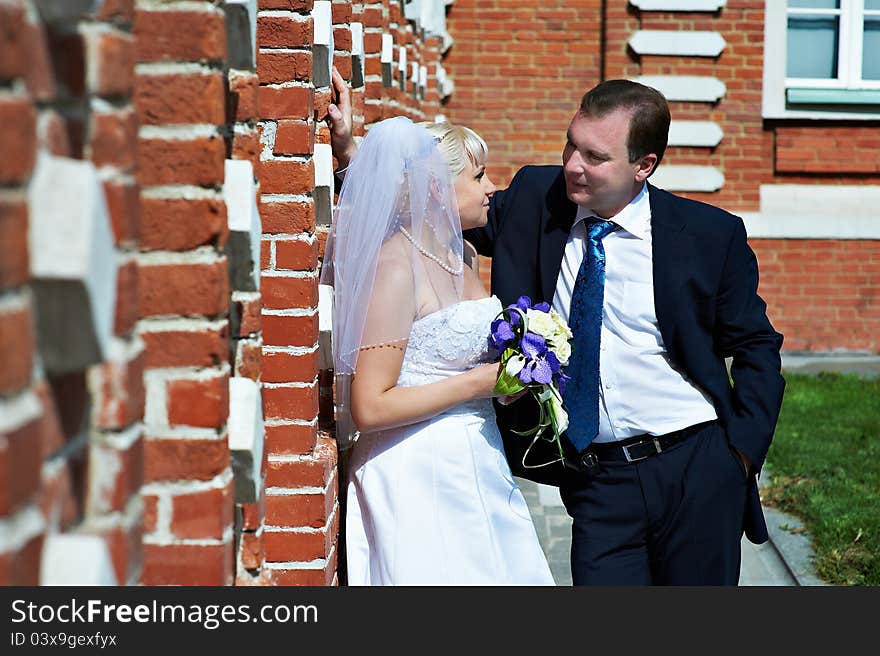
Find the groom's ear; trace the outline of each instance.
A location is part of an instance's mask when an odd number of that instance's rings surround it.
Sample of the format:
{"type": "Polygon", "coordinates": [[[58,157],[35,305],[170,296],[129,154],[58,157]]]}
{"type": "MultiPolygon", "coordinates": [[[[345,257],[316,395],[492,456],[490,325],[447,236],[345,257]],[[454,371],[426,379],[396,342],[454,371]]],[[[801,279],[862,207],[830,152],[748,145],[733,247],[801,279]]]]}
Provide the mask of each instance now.
{"type": "Polygon", "coordinates": [[[640,158],[636,163],[635,178],[636,182],[642,183],[651,175],[657,166],[658,160],[657,154],[650,153],[640,158]]]}

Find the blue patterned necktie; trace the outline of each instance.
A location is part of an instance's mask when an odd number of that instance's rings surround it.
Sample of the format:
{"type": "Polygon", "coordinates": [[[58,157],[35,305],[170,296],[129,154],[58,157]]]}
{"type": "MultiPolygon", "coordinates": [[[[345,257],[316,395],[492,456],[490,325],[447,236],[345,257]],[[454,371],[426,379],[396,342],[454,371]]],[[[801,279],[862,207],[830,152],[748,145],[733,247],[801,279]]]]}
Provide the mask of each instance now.
{"type": "Polygon", "coordinates": [[[598,433],[599,377],[599,350],[602,324],[605,275],[605,254],[602,239],[617,227],[612,221],[596,220],[586,226],[587,232],[586,252],[578,272],[572,294],[569,316],[569,324],[573,334],[573,350],[565,373],[572,378],[566,385],[564,399],[569,415],[568,438],[580,453],[587,448],[598,433]]]}

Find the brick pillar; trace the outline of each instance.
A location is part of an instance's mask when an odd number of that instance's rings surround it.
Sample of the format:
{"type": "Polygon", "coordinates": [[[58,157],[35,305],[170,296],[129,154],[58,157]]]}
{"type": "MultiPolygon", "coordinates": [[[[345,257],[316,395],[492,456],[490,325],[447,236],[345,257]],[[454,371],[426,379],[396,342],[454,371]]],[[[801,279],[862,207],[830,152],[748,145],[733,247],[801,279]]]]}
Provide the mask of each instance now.
{"type": "Polygon", "coordinates": [[[0,215],[0,358],[5,364],[0,383],[0,465],[2,476],[0,535],[0,581],[18,583],[129,583],[137,580],[141,567],[140,541],[142,509],[139,496],[142,476],[141,422],[144,400],[142,381],[143,345],[134,333],[137,273],[128,253],[136,246],[139,214],[138,188],[133,179],[135,121],[131,103],[133,77],[132,2],[103,3],[97,14],[81,14],[82,6],[59,5],[45,16],[34,2],[16,0],[0,4],[0,20],[6,29],[0,40],[0,76],[5,80],[0,107],[4,128],[0,215]],[[100,571],[100,580],[83,580],[83,572],[100,571]]]}
{"type": "Polygon", "coordinates": [[[229,409],[229,276],[225,247],[228,233],[226,205],[223,193],[226,152],[226,19],[221,2],[158,3],[138,0],[134,24],[137,47],[136,105],[140,124],[138,139],[138,176],[143,192],[143,217],[140,266],[140,321],[137,327],[146,344],[145,484],[144,501],[147,511],[144,541],[145,563],[142,582],[146,584],[229,585],[233,580],[233,478],[228,445],[227,420],[229,409]]]}
{"type": "Polygon", "coordinates": [[[27,183],[33,170],[36,153],[37,114],[34,103],[34,86],[28,82],[30,52],[24,35],[28,19],[24,2],[0,4],[0,71],[0,148],[6,155],[0,159],[0,265],[0,363],[0,421],[0,505],[0,585],[36,585],[39,581],[40,555],[45,527],[44,517],[39,508],[40,473],[43,453],[40,426],[44,411],[34,383],[35,339],[34,313],[29,286],[27,183]]]}
{"type": "MultiPolygon", "coordinates": [[[[328,62],[331,20],[330,4],[303,0],[259,0],[258,43],[259,106],[262,149],[260,168],[260,211],[263,223],[262,302],[263,348],[262,380],[268,461],[263,536],[265,547],[265,568],[272,580],[280,585],[329,585],[336,581],[338,510],[335,442],[327,435],[318,436],[318,321],[317,222],[314,161],[316,121],[324,119],[330,98],[326,72],[318,72],[324,86],[314,87],[314,62],[328,62]]],[[[329,221],[328,207],[322,207],[321,222],[329,221]]]]}

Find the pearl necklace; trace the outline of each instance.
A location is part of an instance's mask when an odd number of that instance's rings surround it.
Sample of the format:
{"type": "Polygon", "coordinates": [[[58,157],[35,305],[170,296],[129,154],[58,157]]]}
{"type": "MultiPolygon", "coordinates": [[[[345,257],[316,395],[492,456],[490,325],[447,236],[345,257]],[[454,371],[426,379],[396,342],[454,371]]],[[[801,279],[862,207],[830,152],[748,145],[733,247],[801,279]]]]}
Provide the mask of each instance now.
{"type": "Polygon", "coordinates": [[[454,269],[439,258],[423,249],[422,246],[417,243],[409,232],[401,225],[398,227],[406,239],[411,242],[420,253],[429,259],[437,263],[442,268],[451,274],[456,276],[461,274],[463,271],[463,262],[459,260],[458,270],[454,269]]]}

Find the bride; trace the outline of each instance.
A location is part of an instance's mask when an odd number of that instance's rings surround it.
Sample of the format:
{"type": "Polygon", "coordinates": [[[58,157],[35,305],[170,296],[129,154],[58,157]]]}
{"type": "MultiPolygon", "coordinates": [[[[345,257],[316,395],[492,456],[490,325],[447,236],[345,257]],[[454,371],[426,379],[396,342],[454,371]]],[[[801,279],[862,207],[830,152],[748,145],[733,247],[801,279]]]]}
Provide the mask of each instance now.
{"type": "Polygon", "coordinates": [[[421,127],[404,118],[393,118],[373,125],[347,170],[326,251],[322,281],[334,286],[333,345],[337,385],[337,433],[342,449],[356,436],[350,457],[346,525],[347,564],[349,585],[553,585],[553,581],[524,499],[507,465],[491,402],[498,366],[488,348],[489,325],[502,308],[499,300],[487,294],[474,270],[465,262],[462,230],[484,225],[494,187],[485,174],[486,146],[481,138],[466,128],[442,123],[421,127]]]}

